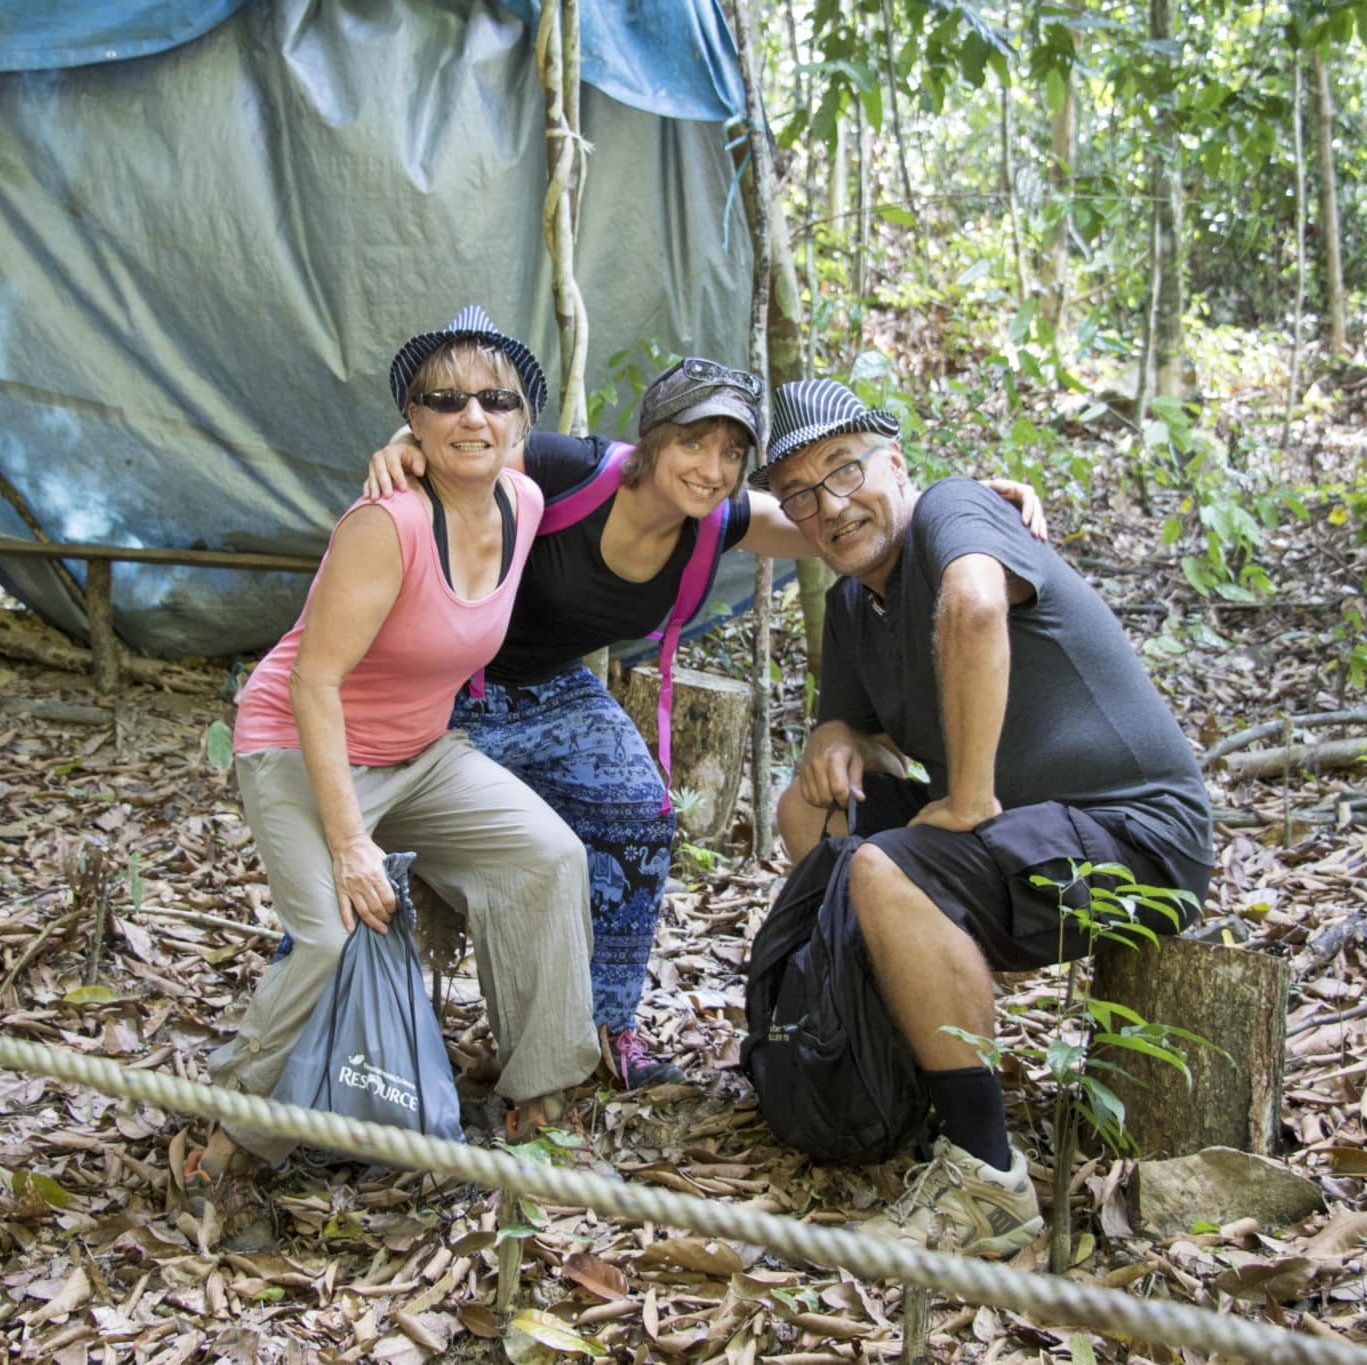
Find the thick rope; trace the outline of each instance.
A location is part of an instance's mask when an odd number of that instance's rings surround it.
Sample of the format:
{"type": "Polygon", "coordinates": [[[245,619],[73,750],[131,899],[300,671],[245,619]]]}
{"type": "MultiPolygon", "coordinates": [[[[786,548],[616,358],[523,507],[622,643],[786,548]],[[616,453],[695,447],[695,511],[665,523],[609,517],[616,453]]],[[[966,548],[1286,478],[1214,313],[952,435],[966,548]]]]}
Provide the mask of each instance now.
{"type": "Polygon", "coordinates": [[[340,1150],[409,1169],[449,1173],[485,1186],[538,1195],[553,1202],[762,1245],[793,1261],[843,1267],[865,1279],[897,1279],[972,1304],[987,1304],[1057,1323],[1171,1345],[1188,1345],[1269,1365],[1367,1365],[1367,1349],[1183,1305],[1144,1299],[1058,1277],[1020,1271],[974,1259],[921,1251],[904,1243],[884,1242],[852,1230],[813,1226],[739,1205],[634,1185],[548,1164],[523,1162],[511,1155],[190,1082],[161,1072],[125,1069],[113,1061],[0,1035],[0,1066],[78,1083],[109,1095],[125,1097],[334,1150],[340,1150]]]}

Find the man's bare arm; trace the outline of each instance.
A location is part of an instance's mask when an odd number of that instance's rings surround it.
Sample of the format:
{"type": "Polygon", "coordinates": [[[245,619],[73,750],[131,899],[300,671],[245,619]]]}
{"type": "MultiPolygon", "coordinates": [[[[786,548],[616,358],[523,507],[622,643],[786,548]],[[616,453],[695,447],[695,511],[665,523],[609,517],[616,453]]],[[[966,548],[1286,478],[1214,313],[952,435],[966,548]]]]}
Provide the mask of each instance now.
{"type": "Polygon", "coordinates": [[[970,553],[951,562],[942,576],[936,613],[935,644],[940,708],[946,750],[948,794],[926,806],[913,821],[966,832],[1001,811],[995,792],[995,760],[1004,722],[1010,667],[1010,649],[1007,620],[1010,598],[1007,570],[992,556],[970,553]]]}

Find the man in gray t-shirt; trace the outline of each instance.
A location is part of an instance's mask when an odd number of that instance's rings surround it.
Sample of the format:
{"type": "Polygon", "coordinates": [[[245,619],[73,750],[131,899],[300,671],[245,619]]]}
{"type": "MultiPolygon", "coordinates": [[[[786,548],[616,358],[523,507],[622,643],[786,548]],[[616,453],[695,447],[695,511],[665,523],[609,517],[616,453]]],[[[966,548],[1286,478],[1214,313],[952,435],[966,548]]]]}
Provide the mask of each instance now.
{"type": "MultiPolygon", "coordinates": [[[[1009,1144],[1000,1085],[972,1045],[945,1028],[991,1037],[994,970],[1020,970],[1079,956],[1088,945],[1059,906],[1086,904],[1088,891],[1072,874],[1082,862],[1123,864],[1139,883],[1188,892],[1185,920],[1196,917],[1212,858],[1209,803],[1190,747],[1103,599],[1047,546],[1034,541],[1010,512],[968,480],[945,479],[920,492],[910,485],[892,414],[870,410],[839,383],[806,381],[778,389],[766,465],[751,482],[771,489],[840,578],[828,596],[818,725],[809,738],[797,776],[779,802],[779,827],[791,857],[800,857],[818,841],[831,809],[857,798],[856,832],[867,837],[851,863],[850,893],[878,990],[925,1074],[941,1129],[931,1170],[869,1229],[943,1249],[998,1255],[1029,1243],[1043,1226],[1023,1153],[1009,1144]],[[905,779],[909,756],[925,766],[929,787],[905,779]]],[[[1141,908],[1142,921],[1158,933],[1175,928],[1170,918],[1141,908]]]]}

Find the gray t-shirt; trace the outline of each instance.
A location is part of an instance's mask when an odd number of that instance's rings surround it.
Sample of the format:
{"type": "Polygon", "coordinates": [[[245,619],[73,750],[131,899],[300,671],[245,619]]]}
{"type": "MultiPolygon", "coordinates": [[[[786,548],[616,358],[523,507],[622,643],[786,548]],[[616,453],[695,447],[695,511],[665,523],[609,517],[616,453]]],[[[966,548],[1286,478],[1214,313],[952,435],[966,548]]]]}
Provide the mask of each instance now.
{"type": "Polygon", "coordinates": [[[920,495],[882,603],[854,579],[840,578],[827,595],[819,720],[843,720],[862,733],[885,732],[929,773],[931,800],[947,794],[947,772],[934,657],[934,616],[939,583],[948,564],[967,553],[988,554],[1033,588],[1033,601],[1009,609],[1011,664],[1005,719],[996,761],[996,795],[1006,809],[1053,800],[1084,808],[1108,827],[1129,831],[1134,842],[1156,852],[1171,850],[1207,867],[1213,861],[1211,818],[1207,794],[1190,746],[1106,603],[1052,548],[1030,537],[1015,508],[969,479],[953,478],[934,483],[920,495]]]}

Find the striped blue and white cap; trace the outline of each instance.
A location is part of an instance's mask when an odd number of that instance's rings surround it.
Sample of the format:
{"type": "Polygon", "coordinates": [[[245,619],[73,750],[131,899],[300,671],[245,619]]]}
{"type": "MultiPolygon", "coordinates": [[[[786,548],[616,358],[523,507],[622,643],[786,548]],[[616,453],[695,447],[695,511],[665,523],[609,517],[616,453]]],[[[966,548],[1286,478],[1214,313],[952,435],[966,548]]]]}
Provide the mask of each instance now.
{"type": "Polygon", "coordinates": [[[855,432],[871,432],[894,438],[900,435],[900,423],[892,413],[868,408],[847,386],[831,380],[813,379],[780,385],[774,394],[772,431],[765,455],[765,464],[748,478],[750,487],[762,490],[769,489],[771,469],[779,460],[815,442],[830,436],[855,432]]]}
{"type": "Polygon", "coordinates": [[[400,413],[404,412],[408,387],[426,359],[442,346],[459,339],[470,339],[500,350],[508,357],[519,375],[530,406],[529,421],[536,422],[548,398],[548,386],[541,367],[531,350],[521,342],[501,332],[493,323],[485,309],[478,305],[468,305],[460,311],[445,329],[418,335],[407,341],[395,355],[390,371],[390,389],[400,413]]]}

